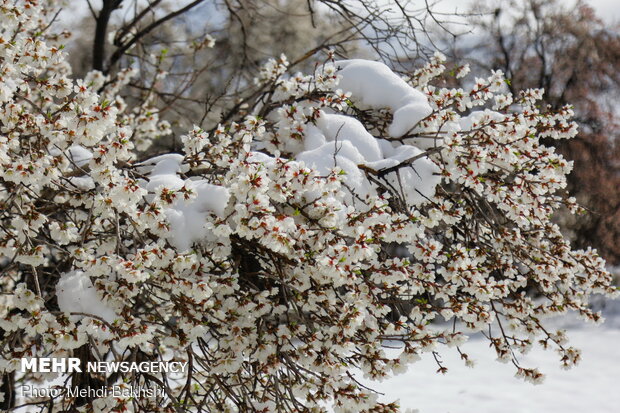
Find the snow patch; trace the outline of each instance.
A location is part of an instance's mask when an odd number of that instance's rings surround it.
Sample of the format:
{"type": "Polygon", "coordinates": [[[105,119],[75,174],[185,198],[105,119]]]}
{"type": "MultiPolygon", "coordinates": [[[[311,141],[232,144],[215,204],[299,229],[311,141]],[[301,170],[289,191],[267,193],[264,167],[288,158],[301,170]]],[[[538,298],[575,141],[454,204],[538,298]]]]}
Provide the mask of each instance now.
{"type": "MultiPolygon", "coordinates": [[[[149,173],[149,181],[142,181],[141,185],[150,193],[145,197],[148,202],[152,202],[158,190],[163,187],[173,191],[178,191],[184,188],[190,195],[189,199],[185,199],[185,194],[179,194],[169,208],[164,209],[164,213],[170,226],[170,230],[166,236],[171,245],[180,251],[185,251],[191,248],[193,243],[208,240],[211,233],[207,228],[208,216],[211,212],[222,218],[230,196],[226,188],[212,184],[203,179],[183,179],[177,173],[187,172],[187,166],[182,164],[184,157],[179,154],[167,154],[152,158],[138,165],[142,173],[149,173]]],[[[258,152],[253,152],[247,159],[252,162],[273,162],[274,158],[258,152]]]]}
{"type": "Polygon", "coordinates": [[[91,158],[92,160],[93,155],[90,151],[80,145],[74,145],[68,148],[69,155],[69,159],[79,167],[86,166],[89,162],[91,158]]]}
{"type": "Polygon", "coordinates": [[[74,186],[78,189],[85,191],[87,191],[91,190],[95,188],[95,184],[93,179],[89,176],[82,176],[80,177],[72,177],[68,178],[68,181],[74,186]]]}
{"type": "Polygon", "coordinates": [[[247,161],[251,163],[261,163],[266,165],[270,165],[275,164],[275,158],[266,154],[262,152],[252,151],[253,152],[249,152],[249,154],[247,158],[247,161]]]}
{"type": "Polygon", "coordinates": [[[440,183],[441,179],[439,167],[425,156],[419,158],[412,161],[410,160],[425,153],[421,149],[408,145],[402,145],[394,149],[391,157],[384,160],[386,164],[379,169],[388,169],[387,162],[398,165],[408,160],[409,166],[399,168],[395,171],[388,174],[386,178],[389,184],[396,188],[408,205],[419,205],[425,202],[434,195],[436,186],[440,183]]]}
{"type": "Polygon", "coordinates": [[[322,131],[312,124],[308,124],[305,128],[304,137],[304,150],[308,151],[316,149],[320,147],[326,143],[326,138],[322,131]]]}
{"type": "Polygon", "coordinates": [[[305,165],[313,168],[322,175],[328,175],[333,168],[337,167],[341,168],[346,175],[345,182],[354,193],[363,199],[368,195],[375,193],[367,179],[357,166],[365,161],[363,157],[350,141],[333,141],[325,144],[320,147],[310,151],[305,151],[297,155],[296,159],[305,163],[305,165]]]}
{"type": "Polygon", "coordinates": [[[359,59],[337,61],[337,65],[342,69],[338,73],[342,76],[338,86],[346,92],[351,92],[353,101],[359,99],[358,103],[371,108],[378,109],[387,107],[393,111],[393,121],[389,128],[389,135],[397,138],[404,135],[420,121],[432,113],[432,109],[423,93],[417,90],[408,84],[383,63],[359,59]]]}
{"type": "Polygon", "coordinates": [[[230,197],[228,190],[224,187],[213,185],[203,180],[192,181],[188,179],[185,183],[185,187],[192,190],[196,197],[188,200],[180,199],[175,202],[171,208],[165,210],[166,217],[171,226],[171,230],[168,238],[171,244],[180,251],[184,251],[189,249],[193,243],[209,239],[210,231],[206,228],[207,216],[211,211],[222,218],[224,216],[224,212],[230,197]]]}
{"type": "Polygon", "coordinates": [[[181,165],[184,159],[184,155],[173,153],[153,157],[137,164],[138,168],[138,172],[143,174],[150,173],[151,175],[174,174],[178,172],[187,172],[190,168],[186,165],[181,165]]]}
{"type": "Polygon", "coordinates": [[[376,139],[369,133],[361,122],[352,117],[342,115],[330,114],[322,114],[317,121],[317,126],[329,141],[349,141],[357,150],[362,155],[366,161],[376,161],[383,158],[382,152],[376,139]]]}
{"type": "Polygon", "coordinates": [[[139,172],[142,173],[150,172],[149,176],[149,180],[145,187],[150,192],[154,192],[158,187],[163,186],[175,191],[181,189],[184,185],[185,181],[176,174],[183,171],[182,162],[184,158],[181,154],[167,154],[152,158],[139,164],[139,172]]]}
{"type": "MultiPolygon", "coordinates": [[[[76,312],[91,314],[111,323],[118,317],[114,311],[101,299],[97,291],[94,287],[88,275],[82,271],[78,270],[62,274],[56,286],[56,293],[58,304],[60,310],[67,313],[76,312]]],[[[78,319],[83,316],[77,316],[78,319]]]]}

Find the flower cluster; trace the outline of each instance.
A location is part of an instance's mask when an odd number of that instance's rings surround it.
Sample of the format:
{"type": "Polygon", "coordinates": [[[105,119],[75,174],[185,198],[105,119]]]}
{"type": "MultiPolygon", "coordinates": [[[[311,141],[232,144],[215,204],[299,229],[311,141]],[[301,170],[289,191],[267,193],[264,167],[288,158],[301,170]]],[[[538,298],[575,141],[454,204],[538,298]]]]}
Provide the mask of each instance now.
{"type": "MultiPolygon", "coordinates": [[[[154,139],[169,132],[169,126],[150,105],[150,97],[130,106],[119,93],[136,71],[127,70],[108,78],[95,71],[77,82],[68,78],[63,52],[41,34],[45,23],[36,1],[0,1],[0,301],[0,373],[4,380],[15,372],[22,357],[77,357],[100,360],[187,360],[189,368],[180,377],[110,374],[102,384],[129,383],[164,387],[167,397],[139,400],[103,398],[81,404],[62,395],[56,400],[20,400],[65,409],[116,411],[321,411],[398,412],[397,403],[382,403],[353,373],[360,370],[369,381],[401,372],[410,364],[445,347],[455,347],[469,365],[473,362],[459,349],[469,333],[484,332],[500,360],[515,363],[517,375],[537,383],[543,376],[536,369],[519,365],[518,354],[537,344],[559,351],[561,365],[569,367],[580,361],[579,351],[567,345],[566,334],[547,330],[544,319],[571,310],[594,322],[601,318],[587,307],[590,294],[615,294],[603,261],[593,250],[573,251],[551,219],[557,209],[580,210],[573,200],[561,195],[572,164],[543,144],[540,138],[569,139],[577,134],[570,107],[548,114],[536,106],[542,91],[529,90],[516,97],[505,93],[503,75],[497,72],[465,89],[438,89],[429,83],[444,71],[441,55],[407,80],[378,62],[328,60],[312,74],[287,74],[287,58],[269,61],[254,84],[260,92],[250,114],[210,128],[196,127],[182,137],[182,152],[151,157],[144,155],[154,139]],[[386,354],[386,344],[400,351],[386,354]]],[[[21,374],[22,383],[56,379],[55,374],[21,374]]]]}

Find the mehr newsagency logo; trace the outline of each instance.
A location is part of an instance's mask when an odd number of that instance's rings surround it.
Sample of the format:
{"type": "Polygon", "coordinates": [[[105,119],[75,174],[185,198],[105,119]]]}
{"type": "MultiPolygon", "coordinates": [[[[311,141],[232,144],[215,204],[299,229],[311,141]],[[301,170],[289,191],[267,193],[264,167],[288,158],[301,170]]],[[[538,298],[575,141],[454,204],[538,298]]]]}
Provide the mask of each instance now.
{"type": "MultiPolygon", "coordinates": [[[[141,362],[119,361],[90,361],[83,364],[81,359],[77,358],[21,358],[21,373],[79,373],[86,372],[96,374],[121,373],[184,373],[188,362],[172,361],[145,361],[141,362]]],[[[54,398],[64,395],[68,397],[84,397],[97,398],[110,396],[119,398],[160,397],[165,397],[165,389],[157,387],[135,387],[122,384],[92,388],[64,387],[60,386],[38,387],[24,384],[21,388],[22,397],[35,397],[54,398]]]]}
{"type": "MultiPolygon", "coordinates": [[[[85,367],[85,372],[100,374],[121,372],[119,373],[129,373],[133,372],[138,373],[183,373],[188,362],[164,361],[145,361],[141,362],[119,361],[88,361],[85,367]]],[[[48,373],[64,373],[83,372],[84,368],[79,358],[21,358],[21,372],[48,373]]]]}

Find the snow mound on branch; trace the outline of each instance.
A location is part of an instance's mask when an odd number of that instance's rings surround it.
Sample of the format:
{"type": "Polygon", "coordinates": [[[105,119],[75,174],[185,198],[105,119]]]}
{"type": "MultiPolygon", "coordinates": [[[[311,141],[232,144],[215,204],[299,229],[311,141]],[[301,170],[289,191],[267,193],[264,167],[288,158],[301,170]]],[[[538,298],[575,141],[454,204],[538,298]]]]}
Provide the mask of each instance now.
{"type": "Polygon", "coordinates": [[[250,151],[248,156],[247,161],[251,163],[261,163],[265,165],[272,165],[276,162],[275,158],[268,155],[262,152],[252,151],[250,151]]]}
{"type": "Polygon", "coordinates": [[[385,179],[402,197],[410,205],[419,205],[434,195],[435,187],[440,183],[439,168],[425,156],[421,149],[410,145],[400,145],[395,148],[388,143],[380,145],[377,139],[370,134],[360,122],[348,116],[322,113],[316,126],[308,124],[304,140],[304,147],[308,149],[296,155],[296,159],[315,169],[322,175],[326,175],[335,167],[341,168],[345,174],[345,183],[353,196],[349,201],[356,197],[363,199],[378,194],[359,166],[365,166],[380,174],[385,169],[396,168],[385,175],[385,179]]]}
{"type": "Polygon", "coordinates": [[[74,145],[68,148],[69,157],[73,163],[74,163],[79,167],[86,166],[93,157],[93,153],[88,150],[80,145],[74,145]]]}
{"type": "MultiPolygon", "coordinates": [[[[434,189],[440,181],[438,168],[423,150],[435,147],[438,141],[432,138],[427,141],[416,138],[402,136],[415,129],[417,124],[433,112],[425,95],[408,84],[384,64],[360,59],[337,62],[339,82],[338,87],[351,94],[351,99],[356,100],[358,108],[379,110],[390,109],[393,113],[389,133],[392,137],[375,137],[377,125],[367,126],[365,117],[358,117],[343,113],[343,96],[341,91],[336,91],[337,98],[332,105],[329,99],[317,107],[317,102],[303,100],[274,114],[272,119],[278,131],[265,136],[254,149],[264,149],[277,156],[282,153],[293,154],[292,158],[315,170],[322,176],[327,176],[336,168],[343,172],[342,182],[348,195],[345,202],[356,207],[364,209],[367,198],[390,192],[400,196],[408,206],[420,205],[434,195],[434,189]],[[304,137],[300,141],[300,131],[304,137]]],[[[274,159],[262,153],[250,153],[246,159],[250,163],[273,164],[274,159]]],[[[382,112],[380,119],[386,114],[382,112]]]]}
{"type": "Polygon", "coordinates": [[[170,153],[153,157],[137,164],[138,168],[138,172],[144,174],[149,173],[153,175],[166,174],[175,174],[178,172],[186,172],[190,169],[187,165],[183,165],[184,156],[176,153],[170,153]]]}
{"type": "Polygon", "coordinates": [[[296,159],[315,169],[322,175],[326,175],[335,167],[341,168],[346,175],[344,181],[353,196],[349,201],[356,197],[363,199],[377,194],[375,188],[369,181],[360,167],[362,165],[374,171],[384,178],[401,196],[408,205],[419,205],[434,195],[435,188],[440,182],[440,168],[426,157],[422,149],[409,145],[399,145],[395,148],[387,141],[380,142],[368,132],[362,123],[349,116],[321,113],[315,125],[310,124],[306,126],[304,138],[305,151],[297,154],[296,159]],[[390,173],[383,173],[388,168],[395,168],[390,173]]]}
{"type": "Polygon", "coordinates": [[[210,233],[206,226],[208,214],[213,213],[222,218],[230,196],[226,188],[211,184],[204,180],[198,179],[182,179],[178,173],[187,171],[187,166],[182,164],[184,157],[179,154],[168,154],[152,158],[140,164],[141,169],[150,171],[149,179],[145,186],[149,193],[149,200],[155,198],[152,194],[163,187],[173,191],[178,191],[184,188],[189,191],[192,195],[189,199],[185,199],[184,195],[178,194],[171,207],[164,210],[165,215],[170,225],[170,231],[167,235],[168,242],[180,251],[188,250],[194,243],[209,239],[210,233]]]}
{"type": "Polygon", "coordinates": [[[425,202],[434,195],[436,186],[441,182],[440,169],[432,162],[425,158],[421,158],[412,162],[410,167],[400,168],[396,171],[392,172],[387,175],[387,180],[401,195],[409,205],[419,205],[425,202]]]}
{"type": "Polygon", "coordinates": [[[322,131],[313,125],[309,123],[306,127],[304,137],[304,150],[308,151],[319,148],[326,143],[326,138],[322,131]]]}
{"type": "Polygon", "coordinates": [[[377,141],[366,129],[362,123],[355,118],[343,115],[329,114],[322,114],[317,121],[317,126],[329,141],[348,141],[356,148],[366,161],[376,161],[383,158],[382,152],[377,141]]]}
{"type": "Polygon", "coordinates": [[[398,138],[404,135],[420,121],[432,113],[432,109],[423,93],[409,85],[383,63],[356,59],[335,62],[341,69],[338,73],[342,76],[338,86],[346,92],[351,92],[354,102],[358,99],[361,104],[371,108],[378,109],[387,107],[393,111],[393,121],[389,128],[390,136],[398,138]]]}
{"type": "Polygon", "coordinates": [[[436,186],[441,182],[440,168],[425,156],[425,152],[418,148],[410,145],[403,145],[393,148],[390,152],[386,147],[386,154],[390,155],[384,159],[379,161],[366,163],[366,166],[377,171],[385,171],[395,167],[395,170],[387,173],[386,178],[387,182],[394,188],[409,205],[418,205],[423,203],[434,195],[436,186]],[[397,167],[400,165],[406,165],[408,166],[397,167]]]}
{"type": "Polygon", "coordinates": [[[366,166],[375,170],[379,170],[394,167],[402,163],[423,153],[419,148],[409,145],[402,145],[395,148],[390,146],[384,148],[387,157],[381,160],[373,162],[366,162],[366,166]]]}
{"type": "Polygon", "coordinates": [[[90,160],[93,156],[92,152],[80,145],[73,145],[67,148],[66,149],[66,153],[62,150],[55,146],[50,147],[49,151],[50,155],[55,156],[60,156],[64,154],[72,163],[79,167],[82,167],[88,164],[90,160]]]}
{"type": "Polygon", "coordinates": [[[171,207],[165,211],[166,218],[170,224],[171,228],[168,238],[171,244],[180,251],[188,250],[194,242],[198,242],[208,239],[210,233],[206,226],[208,213],[212,212],[221,217],[224,217],[224,211],[228,203],[230,195],[226,188],[219,186],[213,185],[203,180],[192,181],[187,179],[184,184],[186,188],[191,189],[196,196],[190,200],[181,199],[177,200],[171,207]]]}
{"type": "Polygon", "coordinates": [[[161,186],[168,188],[175,191],[181,189],[184,185],[185,181],[178,176],[177,173],[182,171],[182,163],[184,156],[177,154],[168,154],[149,159],[148,161],[144,162],[141,168],[150,170],[149,179],[146,189],[150,192],[161,186]]]}
{"type": "Polygon", "coordinates": [[[71,184],[72,185],[78,189],[85,191],[87,191],[91,190],[95,188],[95,184],[93,179],[89,176],[84,176],[82,177],[69,177],[68,180],[71,184]]]}
{"type": "Polygon", "coordinates": [[[60,310],[67,313],[76,312],[90,314],[97,316],[110,323],[112,323],[118,316],[99,296],[88,275],[81,271],[77,270],[62,274],[56,286],[56,294],[60,310]]]}
{"type": "Polygon", "coordinates": [[[317,148],[310,151],[305,151],[297,155],[296,159],[303,162],[308,166],[313,168],[322,175],[328,175],[333,168],[337,167],[341,168],[346,175],[345,181],[351,191],[363,199],[368,195],[375,193],[372,187],[358,166],[366,160],[363,157],[350,141],[333,141],[325,144],[317,148]]]}

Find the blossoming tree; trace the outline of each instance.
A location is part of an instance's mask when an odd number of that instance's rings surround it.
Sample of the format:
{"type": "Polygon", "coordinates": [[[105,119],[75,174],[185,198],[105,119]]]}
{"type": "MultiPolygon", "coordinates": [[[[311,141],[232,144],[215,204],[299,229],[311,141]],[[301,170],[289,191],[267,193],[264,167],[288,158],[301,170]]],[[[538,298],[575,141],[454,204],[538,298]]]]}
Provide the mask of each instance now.
{"type": "MultiPolygon", "coordinates": [[[[71,80],[59,39],[45,33],[51,16],[33,0],[18,2],[1,0],[0,15],[0,365],[3,408],[33,406],[50,411],[223,411],[290,412],[295,411],[398,412],[398,404],[378,401],[371,382],[402,371],[422,357],[435,356],[440,372],[448,370],[436,355],[441,351],[459,351],[465,363],[471,362],[460,346],[470,333],[483,332],[500,360],[514,363],[517,375],[537,383],[543,375],[533,367],[519,365],[518,354],[537,344],[558,351],[561,364],[569,368],[580,360],[579,350],[569,346],[564,332],[546,329],[545,318],[571,311],[596,322],[601,318],[587,307],[593,293],[615,294],[603,260],[592,250],[572,250],[550,218],[559,207],[580,208],[562,192],[572,164],[541,143],[540,138],[569,139],[577,134],[569,106],[549,113],[536,106],[543,91],[530,89],[515,96],[507,93],[502,72],[471,81],[470,89],[448,89],[432,86],[445,72],[440,54],[414,73],[401,77],[381,63],[362,60],[334,60],[330,54],[311,74],[289,74],[285,57],[268,61],[255,81],[255,93],[235,118],[208,131],[197,127],[185,134],[180,152],[144,156],[153,139],[169,133],[169,126],[148,103],[131,107],[118,93],[139,71],[134,67],[109,76],[93,71],[84,80],[71,80]],[[67,374],[19,372],[20,360],[25,357],[79,357],[83,360],[175,360],[189,363],[183,374],[152,373],[67,374]],[[163,389],[164,396],[136,398],[72,397],[64,390],[52,398],[20,398],[20,385],[72,387],[139,386],[163,389]]],[[[467,67],[458,67],[452,75],[467,76],[467,67]]]]}

